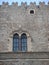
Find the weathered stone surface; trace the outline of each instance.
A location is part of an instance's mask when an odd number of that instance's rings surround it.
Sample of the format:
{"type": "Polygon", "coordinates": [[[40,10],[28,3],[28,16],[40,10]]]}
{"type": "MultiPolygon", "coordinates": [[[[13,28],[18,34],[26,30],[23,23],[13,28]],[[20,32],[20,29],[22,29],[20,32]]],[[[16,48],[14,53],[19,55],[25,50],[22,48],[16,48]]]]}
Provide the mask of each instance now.
{"type": "Polygon", "coordinates": [[[1,4],[0,7],[0,65],[49,65],[49,4],[47,5],[45,5],[44,1],[42,4],[41,1],[38,7],[36,4],[37,3],[32,3],[31,1],[30,5],[27,5],[27,3],[23,3],[22,1],[21,6],[18,6],[18,5],[17,1],[15,4],[13,1],[12,5],[8,5],[8,3],[3,2],[2,6],[1,4]],[[19,35],[20,37],[22,33],[26,33],[27,37],[27,52],[13,52],[13,35],[16,33],[20,34],[19,35]],[[30,13],[31,9],[34,13],[30,13]]]}
{"type": "Polygon", "coordinates": [[[18,3],[13,3],[12,5],[8,5],[8,3],[3,2],[3,5],[1,5],[0,10],[0,50],[1,52],[5,52],[6,51],[7,52],[12,51],[13,45],[12,47],[13,43],[13,40],[12,42],[13,38],[12,39],[11,34],[13,36],[14,33],[19,33],[20,36],[25,30],[26,32],[25,33],[29,34],[30,37],[28,39],[28,51],[33,51],[31,52],[36,51],[49,51],[49,40],[48,42],[49,34],[48,36],[49,30],[49,5],[45,5],[44,1],[42,4],[41,1],[38,8],[37,5],[34,3],[30,3],[30,5],[29,7],[26,3],[22,3],[21,6],[18,6],[18,3]],[[32,14],[30,14],[30,10],[33,10],[35,12],[32,14]],[[21,30],[20,28],[21,25],[21,30]],[[20,30],[22,31],[17,31],[20,30]],[[30,45],[30,49],[29,47],[30,45]]]}
{"type": "Polygon", "coordinates": [[[4,60],[5,58],[5,60],[12,59],[49,59],[49,52],[2,52],[4,53],[0,53],[0,60],[4,60]]]}
{"type": "Polygon", "coordinates": [[[28,52],[24,53],[20,52],[16,53],[15,51],[15,53],[11,52],[7,53],[0,53],[0,65],[38,65],[36,64],[41,65],[48,65],[49,63],[49,53],[47,52],[34,52],[32,53],[30,52],[26,53],[28,52]]]}

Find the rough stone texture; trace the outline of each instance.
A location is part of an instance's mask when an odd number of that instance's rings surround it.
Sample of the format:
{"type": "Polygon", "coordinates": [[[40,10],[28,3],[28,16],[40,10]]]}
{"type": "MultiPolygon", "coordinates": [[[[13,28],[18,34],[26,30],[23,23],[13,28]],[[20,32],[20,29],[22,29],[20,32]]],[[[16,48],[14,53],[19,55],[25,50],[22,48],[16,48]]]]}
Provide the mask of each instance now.
{"type": "Polygon", "coordinates": [[[15,53],[11,52],[13,53],[0,53],[0,65],[48,65],[49,63],[49,53],[47,52],[32,52],[34,53],[30,52],[26,53],[28,52],[23,53],[25,52],[21,53],[22,52],[15,53]]]}
{"type": "Polygon", "coordinates": [[[18,3],[14,3],[13,1],[12,5],[8,5],[8,3],[4,3],[4,1],[2,5],[0,5],[0,65],[49,65],[49,2],[48,5],[45,5],[44,1],[42,4],[41,1],[38,7],[34,2],[33,4],[31,1],[30,5],[28,5],[25,3],[21,3],[21,6],[18,6],[18,3]],[[22,53],[24,54],[20,53],[3,53],[6,52],[13,52],[12,48],[13,50],[13,35],[16,33],[20,34],[19,35],[20,37],[22,33],[26,33],[27,35],[27,52],[39,52],[37,53],[22,53]],[[30,10],[34,10],[34,14],[30,14],[30,10]]]}
{"type": "Polygon", "coordinates": [[[44,4],[44,1],[42,4],[41,1],[38,7],[35,3],[30,3],[30,5],[25,4],[27,3],[22,3],[21,6],[18,6],[18,3],[13,3],[12,5],[8,5],[8,3],[4,3],[3,1],[3,5],[0,6],[0,52],[9,52],[7,51],[11,52],[12,51],[13,37],[12,39],[13,34],[18,32],[20,35],[24,32],[26,31],[27,34],[29,34],[29,38],[27,38],[31,40],[28,40],[28,48],[29,46],[31,47],[27,49],[29,50],[27,51],[49,51],[49,39],[48,41],[49,37],[49,4],[47,5],[44,4]],[[30,14],[30,10],[34,10],[34,14],[30,14]]]}

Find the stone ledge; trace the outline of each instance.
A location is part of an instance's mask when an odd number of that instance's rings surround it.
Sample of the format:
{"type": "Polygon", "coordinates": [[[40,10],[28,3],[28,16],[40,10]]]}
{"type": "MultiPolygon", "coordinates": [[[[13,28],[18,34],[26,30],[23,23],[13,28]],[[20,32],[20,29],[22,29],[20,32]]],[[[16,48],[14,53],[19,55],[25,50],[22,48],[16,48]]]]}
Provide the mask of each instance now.
{"type": "Polygon", "coordinates": [[[0,53],[0,60],[3,60],[6,59],[4,60],[9,59],[49,59],[49,52],[3,52],[5,53],[0,53]]]}

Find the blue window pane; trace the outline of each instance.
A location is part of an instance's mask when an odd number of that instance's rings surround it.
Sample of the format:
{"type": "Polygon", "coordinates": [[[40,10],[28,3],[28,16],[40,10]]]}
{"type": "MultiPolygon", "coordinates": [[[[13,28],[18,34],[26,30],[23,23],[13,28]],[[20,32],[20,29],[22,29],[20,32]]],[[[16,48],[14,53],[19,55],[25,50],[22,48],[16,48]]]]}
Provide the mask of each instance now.
{"type": "Polygon", "coordinates": [[[18,34],[14,34],[13,39],[13,49],[14,51],[18,51],[19,50],[18,46],[19,48],[19,35],[18,34]]]}
{"type": "Polygon", "coordinates": [[[26,34],[23,33],[21,36],[21,41],[22,47],[22,51],[26,51],[27,49],[27,38],[26,34]]]}
{"type": "Polygon", "coordinates": [[[19,42],[19,39],[14,39],[14,42],[19,42]]]}
{"type": "Polygon", "coordinates": [[[18,46],[14,47],[14,51],[18,51],[18,47],[16,47],[18,46]]]}
{"type": "Polygon", "coordinates": [[[14,34],[13,39],[13,51],[16,51],[14,52],[19,51],[23,51],[21,52],[26,51],[27,51],[27,37],[25,33],[24,32],[21,36],[21,37],[20,39],[18,34],[14,34]]]}
{"type": "Polygon", "coordinates": [[[27,44],[23,42],[22,45],[23,46],[27,46],[27,44]]]}
{"type": "Polygon", "coordinates": [[[22,42],[27,42],[27,39],[22,39],[22,42]]]}
{"type": "Polygon", "coordinates": [[[19,40],[14,39],[13,42],[14,40],[14,46],[18,46],[19,40]]]}
{"type": "Polygon", "coordinates": [[[23,46],[22,49],[22,51],[27,51],[27,47],[25,46],[23,46]]]}

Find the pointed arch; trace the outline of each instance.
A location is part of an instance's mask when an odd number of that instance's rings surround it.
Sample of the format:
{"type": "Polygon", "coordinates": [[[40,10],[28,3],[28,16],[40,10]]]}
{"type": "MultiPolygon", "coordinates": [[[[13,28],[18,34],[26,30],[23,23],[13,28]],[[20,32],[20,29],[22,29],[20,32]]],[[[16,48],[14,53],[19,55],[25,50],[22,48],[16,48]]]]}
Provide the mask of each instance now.
{"type": "Polygon", "coordinates": [[[21,36],[21,50],[23,51],[27,51],[27,36],[24,32],[21,36]]]}
{"type": "Polygon", "coordinates": [[[17,33],[13,35],[13,51],[18,51],[19,49],[19,35],[17,33]]]}

